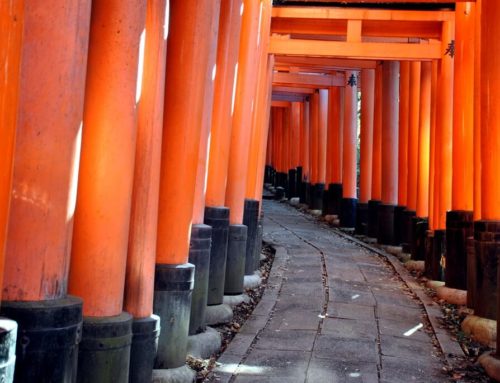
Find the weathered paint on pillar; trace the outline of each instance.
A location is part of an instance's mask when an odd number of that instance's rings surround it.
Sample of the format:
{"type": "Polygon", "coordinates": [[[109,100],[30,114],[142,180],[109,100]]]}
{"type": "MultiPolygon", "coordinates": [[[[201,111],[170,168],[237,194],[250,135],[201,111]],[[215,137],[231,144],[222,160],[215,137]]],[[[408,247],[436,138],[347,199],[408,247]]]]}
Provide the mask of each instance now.
{"type": "Polygon", "coordinates": [[[14,149],[17,119],[18,102],[20,83],[20,72],[24,10],[24,4],[21,0],[14,2],[0,2],[0,26],[3,36],[0,40],[0,67],[5,69],[0,72],[0,124],[2,128],[0,134],[0,176],[0,287],[3,283],[5,249],[11,194],[14,149]]]}
{"type": "Polygon", "coordinates": [[[431,90],[432,66],[432,62],[422,62],[421,67],[420,98],[420,103],[418,141],[418,149],[417,194],[416,216],[422,218],[428,217],[429,211],[429,172],[430,142],[431,108],[431,90]]]}
{"type": "Polygon", "coordinates": [[[194,195],[192,224],[203,224],[204,220],[207,177],[207,158],[209,149],[213,107],[214,105],[214,94],[216,70],[216,62],[221,0],[214,0],[214,6],[215,6],[210,33],[207,37],[208,44],[210,44],[209,55],[206,67],[206,73],[204,81],[204,104],[198,156],[196,182],[194,195]]]}
{"type": "Polygon", "coordinates": [[[249,144],[251,132],[252,109],[255,102],[256,86],[255,79],[257,75],[258,60],[259,26],[262,21],[264,5],[262,1],[256,1],[244,0],[244,5],[242,25],[240,40],[240,48],[238,62],[238,72],[231,138],[227,183],[225,201],[230,210],[230,224],[241,224],[243,220],[243,212],[247,178],[247,170],[249,154],[249,144]]]}
{"type": "Polygon", "coordinates": [[[453,104],[453,58],[449,46],[454,38],[454,23],[450,21],[443,22],[442,41],[442,56],[438,76],[438,86],[437,115],[436,119],[437,127],[438,142],[436,159],[439,163],[438,208],[438,214],[436,217],[437,229],[445,229],[446,225],[446,212],[451,209],[452,163],[453,104]]]}
{"type": "Polygon", "coordinates": [[[499,166],[500,162],[500,110],[498,106],[500,102],[500,57],[499,53],[500,41],[498,37],[500,33],[500,3],[496,1],[482,0],[481,56],[481,158],[482,162],[481,207],[481,220],[489,220],[500,221],[500,200],[499,196],[500,190],[499,166]]]}
{"type": "Polygon", "coordinates": [[[342,184],[342,163],[343,151],[344,107],[344,89],[341,87],[336,87],[334,88],[330,88],[332,97],[329,98],[329,136],[328,140],[332,143],[328,147],[328,151],[331,152],[331,166],[329,183],[342,184]],[[331,134],[331,142],[330,139],[330,132],[331,134]]]}
{"type": "Polygon", "coordinates": [[[473,166],[474,172],[473,176],[474,180],[473,197],[473,219],[476,221],[481,219],[481,74],[482,70],[481,65],[481,30],[482,0],[476,0],[475,8],[474,37],[474,112],[473,144],[473,166]]]}
{"type": "Polygon", "coordinates": [[[357,149],[357,80],[351,83],[352,76],[356,77],[358,72],[346,71],[346,83],[351,82],[349,84],[345,86],[345,105],[343,139],[343,172],[342,176],[343,184],[343,198],[357,199],[356,188],[356,167],[357,161],[356,157],[357,149]]]}
{"type": "Polygon", "coordinates": [[[128,248],[124,309],[135,317],[140,318],[152,315],[156,248],[161,152],[161,141],[163,125],[163,114],[165,79],[166,51],[166,31],[168,31],[168,0],[147,1],[146,20],[146,36],[144,52],[144,69],[142,75],[142,87],[137,106],[137,139],[135,153],[134,175],[128,248]]]}
{"type": "Polygon", "coordinates": [[[372,69],[365,69],[361,71],[361,117],[360,140],[360,191],[359,202],[366,203],[371,199],[372,175],[373,145],[374,104],[375,88],[375,71],[372,69]]]}
{"type": "Polygon", "coordinates": [[[295,168],[300,165],[300,157],[299,159],[300,145],[300,102],[292,102],[291,109],[291,144],[292,142],[291,149],[291,169],[295,168]]]}
{"type": "Polygon", "coordinates": [[[340,87],[330,87],[328,91],[328,123],[327,132],[326,177],[325,181],[326,185],[334,183],[334,175],[333,177],[336,157],[337,153],[336,153],[338,134],[339,125],[340,117],[339,109],[340,105],[340,87]]]}
{"type": "Polygon", "coordinates": [[[93,2],[83,124],[82,150],[74,231],[69,283],[69,292],[84,299],[83,316],[102,317],[118,315],[122,312],[133,182],[137,127],[136,122],[136,103],[140,93],[138,68],[140,50],[144,49],[146,3],[138,0],[127,3],[106,0],[93,2]]]}
{"type": "Polygon", "coordinates": [[[410,76],[410,61],[402,61],[400,64],[400,80],[399,103],[399,133],[398,156],[398,206],[407,206],[408,182],[408,142],[409,126],[410,76]]]}
{"type": "Polygon", "coordinates": [[[410,63],[410,94],[408,140],[408,175],[407,198],[407,209],[411,211],[416,211],[417,203],[417,191],[418,169],[418,142],[420,105],[420,88],[421,62],[416,61],[410,63]]]}
{"type": "Polygon", "coordinates": [[[374,112],[373,143],[372,176],[372,191],[371,199],[374,200],[380,201],[382,197],[381,183],[382,181],[382,119],[382,86],[383,88],[382,79],[382,66],[379,62],[376,67],[375,72],[375,89],[374,112]]]}
{"type": "Polygon", "coordinates": [[[283,132],[282,141],[283,139],[282,148],[282,168],[284,173],[288,174],[288,170],[290,169],[290,133],[291,135],[290,128],[290,108],[283,108],[283,122],[282,124],[283,128],[283,132]]]}
{"type": "MultiPolygon", "coordinates": [[[[34,301],[60,298],[66,295],[78,172],[80,149],[90,13],[90,1],[73,2],[69,4],[63,0],[51,0],[43,2],[17,2],[24,10],[17,17],[24,22],[21,61],[9,61],[9,67],[2,67],[2,78],[5,73],[9,76],[20,69],[19,98],[17,113],[17,134],[14,152],[14,167],[12,177],[12,197],[9,218],[9,229],[6,242],[5,272],[3,287],[3,300],[34,301]]],[[[10,108],[15,108],[15,97],[17,85],[9,83],[13,90],[10,108]]],[[[11,43],[20,44],[19,37],[11,35],[11,43]]],[[[2,6],[10,6],[16,2],[2,2],[2,6]]],[[[2,125],[2,131],[11,127],[2,125]]],[[[2,28],[2,40],[6,37],[2,28]]]]}
{"type": "Polygon", "coordinates": [[[318,117],[318,182],[325,185],[326,177],[326,161],[327,145],[328,123],[328,89],[320,89],[319,92],[318,117]]]}
{"type": "Polygon", "coordinates": [[[452,210],[473,211],[473,191],[474,187],[473,168],[473,150],[474,98],[474,20],[473,3],[456,3],[455,20],[456,35],[455,40],[453,110],[452,180],[452,210]]]}
{"type": "Polygon", "coordinates": [[[384,61],[382,65],[383,67],[383,87],[382,118],[382,203],[390,205],[396,205],[398,201],[398,162],[397,158],[398,154],[398,129],[399,107],[397,102],[399,89],[399,61],[384,61]]]}
{"type": "Polygon", "coordinates": [[[214,100],[210,137],[210,142],[206,196],[206,206],[224,206],[225,198],[231,136],[232,120],[236,87],[240,36],[242,15],[242,0],[221,0],[221,6],[218,39],[215,77],[214,100]]]}
{"type": "Polygon", "coordinates": [[[318,156],[319,134],[319,92],[315,91],[311,96],[310,107],[310,151],[309,155],[310,159],[310,180],[311,184],[315,184],[319,182],[318,156]]]}
{"type": "Polygon", "coordinates": [[[171,1],[170,27],[167,50],[166,81],[162,147],[157,253],[157,264],[182,264],[187,263],[190,237],[190,229],[192,217],[201,130],[203,119],[206,71],[199,69],[207,66],[211,46],[206,37],[210,34],[213,14],[216,4],[212,1],[177,1],[171,1]]]}
{"type": "Polygon", "coordinates": [[[274,137],[273,141],[275,145],[274,150],[275,166],[277,172],[285,172],[282,168],[282,163],[281,158],[282,150],[281,148],[283,144],[283,108],[273,107],[273,129],[274,137]]]}

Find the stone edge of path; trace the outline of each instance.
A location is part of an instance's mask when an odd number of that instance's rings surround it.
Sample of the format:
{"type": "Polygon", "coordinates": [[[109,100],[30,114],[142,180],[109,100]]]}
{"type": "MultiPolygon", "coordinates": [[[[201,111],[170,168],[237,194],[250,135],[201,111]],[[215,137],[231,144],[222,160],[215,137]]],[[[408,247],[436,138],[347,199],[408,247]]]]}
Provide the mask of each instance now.
{"type": "Polygon", "coordinates": [[[330,228],[333,232],[344,238],[383,257],[388,261],[402,280],[406,284],[422,303],[444,357],[448,365],[452,368],[456,363],[452,356],[461,357],[465,357],[463,350],[457,341],[453,340],[448,330],[441,327],[439,320],[442,316],[441,307],[428,296],[422,287],[408,271],[396,256],[388,253],[382,249],[373,246],[347,234],[336,228],[330,228]]]}
{"type": "Polygon", "coordinates": [[[213,371],[218,378],[217,383],[227,383],[237,371],[237,366],[244,362],[250,350],[257,339],[258,335],[262,332],[271,318],[283,282],[285,269],[289,258],[287,250],[283,247],[268,241],[263,241],[268,245],[272,247],[275,251],[274,259],[263,295],[250,316],[225,350],[218,359],[216,368],[213,371]],[[231,366],[231,372],[220,368],[220,366],[231,366]]]}

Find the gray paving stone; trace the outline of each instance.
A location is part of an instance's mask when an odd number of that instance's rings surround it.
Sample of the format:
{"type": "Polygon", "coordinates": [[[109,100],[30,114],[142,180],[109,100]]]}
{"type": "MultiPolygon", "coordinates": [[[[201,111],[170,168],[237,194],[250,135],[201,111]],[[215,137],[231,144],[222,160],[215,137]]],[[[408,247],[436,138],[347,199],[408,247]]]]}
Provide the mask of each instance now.
{"type": "Polygon", "coordinates": [[[366,339],[374,341],[378,336],[377,327],[374,321],[365,321],[348,319],[334,318],[327,317],[323,322],[321,334],[330,335],[334,337],[348,339],[366,339]]]}
{"type": "MultiPolygon", "coordinates": [[[[238,375],[251,375],[290,378],[290,377],[304,380],[311,355],[311,352],[297,351],[291,351],[281,350],[279,353],[274,350],[268,350],[254,349],[240,366],[238,375]]],[[[288,380],[282,380],[285,382],[288,380]]]]}
{"type": "Polygon", "coordinates": [[[268,320],[268,316],[266,315],[258,315],[252,314],[247,320],[242,327],[240,331],[240,334],[256,334],[265,327],[266,324],[268,320]]]}
{"type": "Polygon", "coordinates": [[[328,316],[333,317],[357,320],[362,320],[364,321],[369,320],[373,322],[375,321],[375,317],[374,308],[370,306],[357,305],[355,301],[354,302],[348,303],[333,302],[333,303],[329,305],[328,312],[328,316]]]}
{"type": "Polygon", "coordinates": [[[376,302],[374,297],[372,293],[368,291],[356,291],[340,289],[330,287],[329,292],[329,299],[331,302],[348,303],[354,303],[358,305],[371,306],[375,306],[376,302]]]}
{"type": "Polygon", "coordinates": [[[400,321],[404,323],[418,323],[422,322],[423,318],[423,312],[421,309],[417,308],[404,307],[395,305],[387,304],[378,304],[376,308],[376,315],[380,318],[400,321]]]}
{"type": "Polygon", "coordinates": [[[378,383],[377,365],[373,363],[353,363],[331,360],[314,358],[313,356],[310,363],[307,375],[307,382],[316,383],[316,382],[327,383],[378,383]]]}
{"type": "Polygon", "coordinates": [[[343,339],[335,337],[331,335],[319,335],[316,341],[313,351],[314,357],[322,359],[328,359],[353,362],[368,362],[377,363],[378,359],[378,349],[375,341],[363,339],[343,339]]]}
{"type": "Polygon", "coordinates": [[[413,359],[409,360],[392,357],[382,357],[381,382],[388,383],[399,383],[403,382],[422,383],[436,383],[449,381],[442,371],[440,369],[440,365],[436,363],[429,364],[429,361],[422,361],[413,359]]]}
{"type": "Polygon", "coordinates": [[[428,360],[433,357],[435,351],[428,343],[422,342],[409,338],[405,339],[388,335],[381,335],[381,349],[382,355],[396,357],[406,359],[411,359],[428,360]]]}
{"type": "Polygon", "coordinates": [[[260,333],[254,348],[260,349],[271,350],[309,351],[312,351],[313,346],[317,332],[316,330],[302,331],[304,330],[269,330],[267,329],[260,333]]]}

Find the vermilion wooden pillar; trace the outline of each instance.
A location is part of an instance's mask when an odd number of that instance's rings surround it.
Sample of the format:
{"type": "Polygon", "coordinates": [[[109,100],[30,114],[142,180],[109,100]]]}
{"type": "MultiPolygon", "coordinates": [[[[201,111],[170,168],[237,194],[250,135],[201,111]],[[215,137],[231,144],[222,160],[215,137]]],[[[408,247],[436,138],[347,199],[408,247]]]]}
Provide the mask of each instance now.
{"type": "Polygon", "coordinates": [[[343,143],[343,163],[342,168],[343,194],[340,218],[340,226],[347,228],[354,228],[356,221],[356,214],[357,196],[356,189],[357,143],[357,92],[358,88],[357,83],[357,77],[358,73],[353,71],[346,71],[346,80],[345,93],[343,143]]]}
{"type": "MultiPolygon", "coordinates": [[[[474,222],[475,249],[477,266],[477,287],[474,306],[475,315],[492,319],[497,318],[499,299],[498,288],[499,284],[495,282],[497,275],[496,261],[500,247],[499,243],[500,223],[500,202],[498,197],[500,188],[500,183],[498,177],[498,166],[500,158],[500,117],[498,107],[500,100],[500,93],[498,87],[500,83],[500,74],[498,70],[499,56],[497,51],[499,47],[498,34],[500,30],[498,20],[500,13],[500,3],[487,0],[482,0],[481,5],[481,79],[480,108],[481,144],[481,219],[474,222]]],[[[500,345],[500,340],[497,333],[497,346],[500,345]]]]}
{"type": "Polygon", "coordinates": [[[320,198],[317,196],[321,194],[321,187],[316,186],[320,183],[319,168],[319,145],[320,147],[319,138],[320,134],[319,119],[319,90],[316,90],[311,97],[310,108],[310,151],[309,155],[310,159],[310,172],[311,176],[310,179],[311,189],[309,205],[311,209],[316,210],[320,209],[320,198]]]}
{"type": "Polygon", "coordinates": [[[467,290],[467,238],[473,234],[474,174],[473,159],[474,139],[473,131],[474,118],[474,3],[462,3],[456,5],[455,20],[455,53],[454,61],[455,69],[454,74],[452,168],[452,210],[447,212],[446,219],[446,261],[445,280],[447,287],[467,290]]]}
{"type": "Polygon", "coordinates": [[[412,221],[416,214],[417,202],[418,166],[418,142],[420,107],[420,92],[421,62],[416,61],[410,63],[410,81],[408,137],[408,159],[407,200],[406,209],[403,214],[403,225],[402,240],[403,250],[406,254],[411,252],[412,236],[412,221]]]}
{"type": "Polygon", "coordinates": [[[323,202],[325,189],[326,175],[326,162],[327,144],[328,122],[328,89],[319,89],[318,108],[318,132],[317,155],[317,164],[318,168],[317,175],[317,181],[315,185],[313,185],[315,192],[313,202],[313,208],[319,210],[323,211],[323,202]]]}
{"type": "Polygon", "coordinates": [[[15,382],[62,381],[75,378],[79,338],[82,321],[82,299],[67,295],[68,275],[80,149],[90,13],[90,1],[49,0],[45,2],[3,1],[0,6],[0,62],[2,74],[0,74],[0,145],[1,149],[0,180],[1,195],[0,257],[4,254],[4,226],[8,197],[11,193],[8,231],[5,244],[5,267],[3,277],[1,314],[18,322],[20,335],[17,347],[15,382]],[[43,339],[61,339],[57,346],[43,339]],[[12,139],[16,128],[16,142],[12,139]]]}
{"type": "Polygon", "coordinates": [[[411,250],[411,255],[412,259],[425,260],[425,246],[428,227],[429,201],[429,171],[430,149],[431,109],[432,62],[428,61],[421,63],[419,115],[418,142],[417,192],[416,216],[412,219],[411,250]]]}
{"type": "Polygon", "coordinates": [[[343,105],[343,99],[344,91],[342,87],[329,87],[328,111],[327,155],[326,180],[328,186],[327,197],[327,214],[340,215],[342,196],[342,148],[343,118],[344,114],[343,105]]]}
{"type": "Polygon", "coordinates": [[[135,150],[135,160],[127,261],[124,302],[124,309],[134,317],[132,328],[133,334],[130,362],[130,381],[148,381],[152,379],[152,369],[155,357],[154,346],[158,333],[159,317],[153,314],[154,275],[156,255],[156,244],[161,153],[161,141],[163,125],[163,116],[166,52],[165,30],[168,30],[168,2],[164,0],[149,0],[147,4],[146,17],[146,37],[143,54],[138,60],[143,60],[141,87],[138,91],[137,114],[137,140],[135,150]]]}
{"type": "Polygon", "coordinates": [[[175,0],[170,2],[170,24],[167,49],[166,82],[163,130],[157,250],[154,311],[161,317],[161,331],[158,352],[155,365],[160,369],[184,366],[186,353],[188,328],[191,302],[191,282],[193,278],[193,265],[188,263],[191,226],[195,188],[199,155],[200,137],[204,121],[205,81],[212,42],[206,37],[211,35],[213,17],[217,17],[217,1],[187,1],[175,0]],[[169,281],[182,282],[182,291],[176,291],[177,287],[169,281]],[[172,311],[172,305],[177,309],[172,311]]]}
{"type": "Polygon", "coordinates": [[[435,180],[438,182],[434,184],[435,201],[434,199],[435,221],[435,226],[432,249],[432,254],[431,259],[427,260],[427,268],[431,271],[429,277],[435,279],[442,279],[442,265],[444,264],[445,242],[446,212],[451,209],[452,161],[452,142],[453,100],[453,54],[450,48],[454,38],[454,25],[453,21],[443,22],[442,33],[442,56],[439,67],[438,74],[436,116],[436,145],[435,180]]]}
{"type": "Polygon", "coordinates": [[[410,61],[400,61],[400,79],[399,102],[399,125],[398,164],[398,205],[395,210],[395,225],[394,240],[396,244],[401,244],[403,239],[403,232],[402,228],[404,220],[403,217],[407,202],[408,170],[408,146],[409,112],[410,90],[410,61]]]}
{"type": "Polygon", "coordinates": [[[307,99],[303,104],[302,111],[302,115],[303,121],[302,126],[300,144],[301,142],[301,152],[302,174],[302,187],[300,193],[300,203],[307,204],[309,199],[310,193],[310,133],[310,103],[307,99]]]}
{"type": "Polygon", "coordinates": [[[382,169],[382,155],[381,151],[382,147],[382,93],[383,89],[382,78],[382,64],[378,63],[375,70],[375,88],[374,111],[373,142],[372,155],[372,179],[371,198],[368,203],[368,213],[367,236],[373,238],[378,238],[378,207],[381,202],[382,194],[381,195],[382,169]]]}
{"type": "Polygon", "coordinates": [[[249,152],[249,143],[251,134],[252,106],[255,102],[256,86],[255,79],[258,73],[258,58],[259,30],[262,14],[263,1],[256,1],[244,0],[242,25],[238,63],[238,74],[234,107],[230,148],[225,203],[230,209],[230,224],[241,224],[243,220],[245,192],[246,188],[249,152]]]}
{"type": "Polygon", "coordinates": [[[373,146],[374,105],[375,87],[375,71],[372,69],[365,69],[361,71],[361,116],[360,139],[360,194],[357,207],[356,222],[356,232],[360,234],[365,234],[368,222],[368,203],[371,198],[372,176],[373,146]]]}
{"type": "MultiPolygon", "coordinates": [[[[16,2],[0,2],[0,26],[3,36],[0,40],[0,67],[5,69],[0,72],[0,126],[2,126],[0,134],[0,184],[0,287],[3,283],[5,248],[9,216],[12,182],[13,158],[17,120],[18,103],[20,83],[20,69],[22,45],[22,36],[24,17],[24,2],[18,1],[16,2]]],[[[17,325],[13,320],[0,319],[0,330],[3,334],[0,346],[3,351],[3,360],[12,362],[5,363],[3,369],[5,376],[11,376],[6,382],[11,383],[14,374],[17,325]]]]}
{"type": "Polygon", "coordinates": [[[394,215],[398,200],[398,155],[399,107],[398,103],[399,97],[399,61],[383,61],[383,83],[382,120],[382,202],[379,206],[378,217],[378,234],[377,239],[379,243],[389,245],[394,244],[394,215]]]}
{"type": "Polygon", "coordinates": [[[288,169],[289,187],[290,198],[296,197],[298,196],[297,183],[297,168],[300,162],[299,158],[300,144],[300,102],[292,102],[290,110],[290,169],[288,169]]]}

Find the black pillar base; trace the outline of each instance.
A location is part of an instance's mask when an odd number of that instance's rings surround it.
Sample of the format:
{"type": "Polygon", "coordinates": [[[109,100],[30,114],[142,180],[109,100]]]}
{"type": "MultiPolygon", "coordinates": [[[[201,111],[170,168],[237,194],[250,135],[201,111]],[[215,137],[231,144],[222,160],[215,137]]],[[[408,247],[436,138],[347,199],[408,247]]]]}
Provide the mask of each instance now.
{"type": "Polygon", "coordinates": [[[295,197],[299,197],[299,199],[302,203],[303,199],[303,193],[302,191],[303,187],[303,183],[302,179],[303,175],[303,170],[301,166],[298,166],[296,169],[296,183],[295,187],[296,189],[296,193],[295,197]]]}
{"type": "Polygon", "coordinates": [[[7,318],[0,318],[0,382],[12,383],[14,379],[15,364],[16,358],[16,345],[17,331],[18,327],[16,322],[7,318]]]}
{"type": "MultiPolygon", "coordinates": [[[[208,292],[206,304],[210,305],[221,304],[223,300],[224,290],[224,282],[226,265],[229,227],[229,220],[230,210],[226,207],[206,207],[204,219],[205,224],[211,226],[210,265],[208,273],[208,292]]],[[[199,272],[196,264],[196,274],[199,272]]],[[[205,321],[203,319],[203,330],[204,332],[204,325],[205,321]]]]}
{"type": "Polygon", "coordinates": [[[16,301],[2,301],[1,306],[1,314],[17,322],[18,329],[14,378],[16,382],[76,382],[78,350],[81,335],[82,323],[82,299],[71,296],[53,300],[20,302],[16,301]]]}
{"type": "Polygon", "coordinates": [[[323,196],[325,185],[321,183],[317,183],[317,184],[312,185],[312,202],[311,209],[314,210],[322,210],[323,200],[323,196]]]}
{"type": "Polygon", "coordinates": [[[467,238],[473,235],[473,211],[448,211],[446,218],[446,265],[445,282],[447,287],[464,290],[467,290],[467,238]]]}
{"type": "Polygon", "coordinates": [[[367,224],[366,235],[371,238],[378,238],[378,216],[379,206],[382,202],[378,200],[368,200],[368,219],[367,224]]]}
{"type": "MultiPolygon", "coordinates": [[[[189,254],[189,262],[195,266],[195,270],[193,290],[191,302],[189,329],[189,335],[193,335],[205,330],[205,313],[209,289],[209,271],[211,268],[211,251],[212,227],[204,224],[192,224],[189,254]]],[[[214,273],[219,275],[216,264],[214,273]]]]}
{"type": "Polygon", "coordinates": [[[402,227],[402,247],[404,253],[411,253],[412,233],[412,218],[416,216],[416,211],[410,210],[406,210],[403,212],[402,227]]]}
{"type": "Polygon", "coordinates": [[[305,193],[305,201],[304,203],[309,206],[312,206],[312,186],[309,182],[305,182],[304,185],[305,193]]]}
{"type": "Polygon", "coordinates": [[[249,199],[245,199],[244,206],[243,223],[247,228],[247,234],[245,262],[245,275],[254,275],[255,260],[254,262],[255,253],[255,249],[258,229],[259,201],[257,200],[249,199]]]}
{"type": "Polygon", "coordinates": [[[254,257],[254,270],[258,270],[260,266],[260,255],[262,251],[263,229],[263,217],[261,216],[258,221],[257,230],[257,235],[255,248],[254,257]]]}
{"type": "Polygon", "coordinates": [[[322,196],[322,215],[325,216],[331,213],[328,212],[332,209],[329,206],[329,190],[325,188],[325,189],[322,196]]]}
{"type": "Polygon", "coordinates": [[[475,250],[475,246],[474,237],[472,236],[467,238],[467,251],[466,249],[467,257],[467,307],[473,309],[476,301],[476,291],[477,283],[476,279],[477,271],[476,269],[477,265],[475,250]]]}
{"type": "Polygon", "coordinates": [[[279,186],[277,187],[276,188],[275,195],[275,199],[279,201],[285,198],[285,189],[283,187],[279,186]]]}
{"type": "Polygon", "coordinates": [[[247,226],[243,225],[229,225],[229,233],[227,257],[224,293],[226,295],[238,295],[243,293],[244,289],[245,261],[247,236],[247,226]]]}
{"type": "Polygon", "coordinates": [[[363,235],[367,234],[366,233],[367,226],[368,220],[368,203],[358,203],[357,205],[356,220],[356,225],[355,230],[356,234],[363,235]]]}
{"type": "Polygon", "coordinates": [[[426,232],[425,247],[424,276],[429,279],[434,280],[433,275],[435,278],[438,274],[438,272],[434,272],[432,268],[433,264],[433,259],[434,237],[434,231],[429,230],[426,232]]]}
{"type": "Polygon", "coordinates": [[[445,244],[446,246],[445,237],[445,230],[434,230],[433,234],[432,243],[432,247],[430,255],[430,259],[425,259],[426,267],[429,271],[427,277],[433,280],[440,281],[444,281],[444,275],[443,258],[445,254],[445,244]]]}
{"type": "Polygon", "coordinates": [[[265,183],[272,183],[272,174],[273,170],[272,166],[268,165],[265,165],[264,182],[265,183]]]}
{"type": "Polygon", "coordinates": [[[407,207],[403,206],[398,205],[395,209],[394,216],[394,241],[397,246],[403,242],[403,229],[402,231],[403,223],[403,215],[406,208],[407,207]]]}
{"type": "Polygon", "coordinates": [[[342,208],[340,216],[340,226],[344,228],[354,228],[356,223],[356,213],[357,199],[353,198],[342,198],[342,208]]]}
{"type": "Polygon", "coordinates": [[[333,183],[328,185],[329,197],[329,214],[340,216],[342,210],[343,186],[342,184],[333,183]]]}
{"type": "Polygon", "coordinates": [[[194,283],[194,277],[195,267],[191,264],[187,263],[180,265],[157,264],[155,272],[154,313],[160,317],[160,323],[161,329],[157,355],[155,361],[155,368],[160,369],[176,368],[184,365],[186,360],[187,352],[187,345],[192,291],[194,283]]]}
{"type": "Polygon", "coordinates": [[[498,256],[500,253],[500,221],[476,221],[474,224],[474,231],[476,262],[476,291],[474,307],[474,314],[481,317],[497,320],[497,308],[498,264],[498,256]]]}
{"type": "Polygon", "coordinates": [[[160,319],[156,314],[149,317],[143,318],[134,318],[132,325],[132,342],[130,356],[130,361],[129,382],[151,382],[153,369],[158,346],[158,339],[160,331],[160,319]]]}
{"type": "Polygon", "coordinates": [[[285,194],[288,198],[288,173],[282,172],[277,172],[278,182],[278,186],[283,188],[285,190],[285,194]]]}
{"type": "Polygon", "coordinates": [[[130,314],[123,312],[119,315],[108,317],[84,317],[83,323],[82,338],[78,354],[78,370],[77,379],[78,383],[92,383],[96,382],[101,383],[113,381],[119,383],[129,383],[129,378],[130,356],[132,337],[132,318],[130,314]]]}
{"type": "Polygon", "coordinates": [[[296,169],[289,169],[288,172],[288,198],[290,198],[297,197],[296,182],[296,169]]]}
{"type": "Polygon", "coordinates": [[[425,260],[425,243],[427,232],[429,227],[427,218],[413,217],[412,220],[412,231],[411,254],[411,258],[414,260],[425,260]]]}
{"type": "Polygon", "coordinates": [[[391,245],[395,244],[394,235],[394,225],[395,205],[381,203],[378,206],[378,213],[377,215],[378,225],[377,242],[384,245],[391,245]]]}

